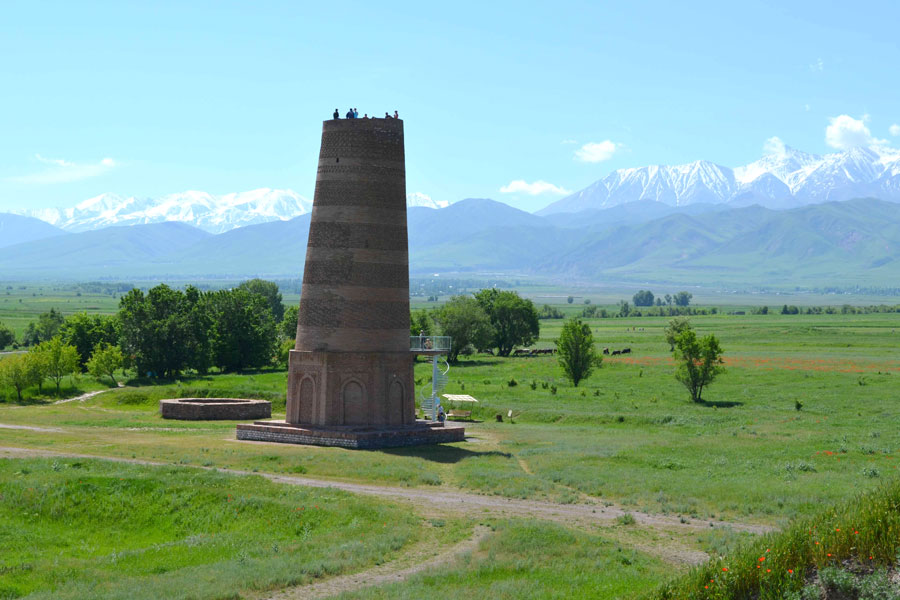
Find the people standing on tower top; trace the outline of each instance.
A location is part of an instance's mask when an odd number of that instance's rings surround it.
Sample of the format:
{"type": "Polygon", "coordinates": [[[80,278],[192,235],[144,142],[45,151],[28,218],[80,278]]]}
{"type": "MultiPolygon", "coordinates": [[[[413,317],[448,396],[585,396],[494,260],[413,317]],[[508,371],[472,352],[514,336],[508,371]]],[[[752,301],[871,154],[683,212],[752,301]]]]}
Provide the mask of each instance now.
{"type": "Polygon", "coordinates": [[[336,108],[333,114],[333,119],[337,120],[340,119],[339,112],[337,108],[336,108]]]}
{"type": "Polygon", "coordinates": [[[369,119],[368,115],[366,114],[368,113],[365,113],[363,119],[369,119]]]}
{"type": "Polygon", "coordinates": [[[391,117],[389,113],[387,112],[386,111],[384,119],[385,118],[386,119],[390,119],[391,117]]]}
{"type": "Polygon", "coordinates": [[[359,118],[358,115],[358,110],[357,108],[353,108],[353,118],[359,118]]]}
{"type": "Polygon", "coordinates": [[[393,118],[395,119],[399,119],[398,111],[396,109],[394,112],[393,118]]]}

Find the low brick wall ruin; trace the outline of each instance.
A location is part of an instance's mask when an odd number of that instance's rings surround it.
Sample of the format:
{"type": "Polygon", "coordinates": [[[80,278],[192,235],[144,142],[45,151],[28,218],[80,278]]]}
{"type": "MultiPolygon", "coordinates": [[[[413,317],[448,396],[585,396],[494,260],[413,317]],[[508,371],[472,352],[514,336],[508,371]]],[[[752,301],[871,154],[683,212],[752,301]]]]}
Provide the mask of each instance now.
{"type": "Polygon", "coordinates": [[[271,418],[271,405],[269,401],[253,399],[219,398],[184,398],[182,399],[165,399],[160,401],[160,410],[162,417],[166,419],[189,420],[243,420],[271,418]]]}

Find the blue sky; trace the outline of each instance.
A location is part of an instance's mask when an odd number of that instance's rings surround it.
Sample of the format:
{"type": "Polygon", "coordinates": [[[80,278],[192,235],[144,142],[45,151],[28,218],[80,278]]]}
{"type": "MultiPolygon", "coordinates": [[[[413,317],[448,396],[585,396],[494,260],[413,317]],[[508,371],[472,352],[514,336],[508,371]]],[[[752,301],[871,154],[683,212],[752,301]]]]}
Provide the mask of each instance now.
{"type": "Polygon", "coordinates": [[[845,115],[877,137],[897,145],[900,117],[900,4],[893,2],[819,2],[574,2],[532,3],[222,2],[5,2],[0,29],[0,210],[71,205],[103,192],[150,197],[192,189],[221,194],[263,187],[288,188],[312,198],[321,123],[337,107],[343,112],[351,105],[375,115],[399,109],[406,128],[408,190],[451,202],[467,197],[490,197],[533,211],[620,168],[648,164],[677,164],[703,158],[734,167],[760,158],[765,141],[774,135],[793,147],[816,153],[832,152],[824,133],[831,119],[845,115]]]}

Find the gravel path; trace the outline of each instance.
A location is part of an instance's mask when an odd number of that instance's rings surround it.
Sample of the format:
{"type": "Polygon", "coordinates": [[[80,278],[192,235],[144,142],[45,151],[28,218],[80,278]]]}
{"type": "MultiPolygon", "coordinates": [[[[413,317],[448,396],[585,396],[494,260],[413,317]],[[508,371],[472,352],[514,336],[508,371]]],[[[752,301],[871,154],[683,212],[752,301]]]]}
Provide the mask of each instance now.
{"type": "Polygon", "coordinates": [[[267,600],[311,600],[331,597],[346,592],[354,591],[368,587],[400,582],[418,573],[433,570],[439,567],[444,568],[456,558],[466,553],[475,551],[480,543],[491,530],[487,527],[477,526],[470,537],[440,552],[435,553],[433,548],[415,548],[401,558],[358,573],[339,576],[311,584],[287,588],[267,597],[267,600]]]}

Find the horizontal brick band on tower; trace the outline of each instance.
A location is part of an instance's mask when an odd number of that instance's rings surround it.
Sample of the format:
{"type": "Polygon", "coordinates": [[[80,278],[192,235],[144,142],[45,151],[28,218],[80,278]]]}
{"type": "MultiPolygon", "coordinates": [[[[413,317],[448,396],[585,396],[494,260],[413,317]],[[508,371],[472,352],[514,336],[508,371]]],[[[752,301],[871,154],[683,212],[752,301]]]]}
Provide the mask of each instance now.
{"type": "Polygon", "coordinates": [[[377,225],[373,224],[317,221],[314,211],[310,227],[308,246],[313,248],[320,247],[349,249],[358,248],[365,248],[391,250],[408,250],[407,230],[405,222],[401,225],[377,225]]]}
{"type": "Polygon", "coordinates": [[[377,188],[368,189],[366,195],[362,197],[354,193],[358,188],[358,183],[336,179],[320,180],[316,183],[314,202],[316,207],[333,206],[353,206],[383,208],[405,209],[405,205],[397,207],[397,197],[402,195],[405,200],[405,181],[392,181],[380,182],[377,188]]]}
{"type": "Polygon", "coordinates": [[[371,263],[352,261],[308,261],[306,265],[306,271],[304,275],[304,284],[324,284],[356,286],[403,288],[408,297],[409,279],[408,266],[404,264],[371,263]]]}

